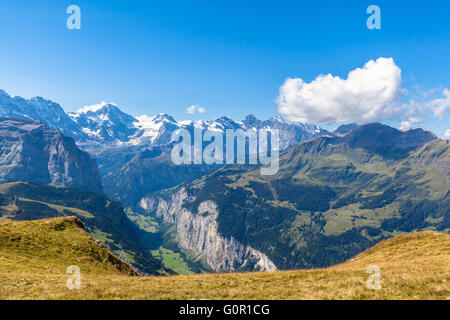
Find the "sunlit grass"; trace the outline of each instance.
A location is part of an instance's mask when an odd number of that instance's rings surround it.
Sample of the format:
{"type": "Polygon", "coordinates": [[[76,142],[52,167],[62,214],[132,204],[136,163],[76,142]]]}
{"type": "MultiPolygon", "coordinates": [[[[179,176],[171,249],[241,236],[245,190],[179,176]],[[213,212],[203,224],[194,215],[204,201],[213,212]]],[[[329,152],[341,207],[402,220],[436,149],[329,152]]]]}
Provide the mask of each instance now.
{"type": "Polygon", "coordinates": [[[110,263],[105,263],[95,258],[95,248],[87,234],[70,225],[63,231],[55,231],[53,225],[58,219],[35,222],[14,222],[14,231],[7,232],[6,223],[0,225],[3,236],[0,245],[0,299],[7,299],[450,299],[450,236],[433,232],[425,232],[397,237],[383,242],[345,263],[325,269],[274,272],[270,273],[210,274],[162,277],[140,277],[123,275],[110,263]],[[65,269],[72,260],[80,264],[82,275],[82,286],[80,290],[67,290],[65,269]],[[369,276],[366,272],[369,265],[376,265],[381,268],[381,290],[371,290],[367,288],[366,283],[369,276]],[[21,233],[28,234],[19,241],[24,241],[14,257],[11,253],[12,244],[6,245],[21,233]],[[32,237],[37,233],[42,241],[51,237],[50,248],[58,244],[74,244],[61,248],[47,249],[40,241],[35,242],[32,237]],[[27,249],[30,245],[35,247],[31,251],[27,249]]]}

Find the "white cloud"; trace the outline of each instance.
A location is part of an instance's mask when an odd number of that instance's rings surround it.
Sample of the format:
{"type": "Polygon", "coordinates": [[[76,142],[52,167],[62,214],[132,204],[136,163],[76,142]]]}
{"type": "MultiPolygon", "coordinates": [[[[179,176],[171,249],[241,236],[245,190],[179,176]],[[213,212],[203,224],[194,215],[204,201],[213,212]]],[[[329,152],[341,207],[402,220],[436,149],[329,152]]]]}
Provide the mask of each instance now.
{"type": "Polygon", "coordinates": [[[409,119],[410,123],[414,124],[421,123],[422,121],[422,119],[417,117],[410,117],[409,119]]]}
{"type": "Polygon", "coordinates": [[[422,122],[422,119],[420,118],[415,117],[411,117],[407,120],[409,121],[402,121],[400,124],[399,130],[406,131],[410,130],[413,125],[422,122]]]}
{"type": "Polygon", "coordinates": [[[408,121],[402,121],[400,124],[399,130],[403,131],[407,131],[411,129],[411,125],[413,125],[408,121]]]}
{"type": "Polygon", "coordinates": [[[206,111],[206,109],[202,107],[201,107],[198,105],[192,105],[186,109],[186,112],[189,114],[195,114],[196,112],[201,113],[205,113],[206,111]]]}
{"type": "Polygon", "coordinates": [[[450,138],[450,129],[447,129],[444,134],[444,135],[446,138],[450,138]]]}
{"type": "Polygon", "coordinates": [[[403,113],[403,109],[396,101],[405,93],[401,86],[402,78],[400,69],[394,62],[392,58],[380,58],[375,61],[371,60],[365,64],[363,68],[352,70],[345,79],[330,74],[319,76],[308,84],[300,78],[288,78],[280,88],[280,93],[278,99],[278,111],[293,121],[309,122],[320,124],[330,124],[344,122],[350,122],[365,123],[379,121],[385,119],[392,119],[399,116],[403,113]]]}
{"type": "Polygon", "coordinates": [[[437,98],[427,103],[426,106],[432,109],[435,116],[441,118],[445,115],[447,109],[450,109],[450,90],[449,90],[445,88],[442,92],[443,97],[441,98],[437,98]]]}
{"type": "Polygon", "coordinates": [[[408,94],[408,102],[401,105],[401,109],[403,109],[402,118],[408,118],[408,120],[402,121],[400,125],[400,129],[409,129],[414,124],[428,121],[434,118],[438,118],[443,119],[450,108],[450,89],[434,88],[424,91],[419,88],[417,88],[408,94]]]}

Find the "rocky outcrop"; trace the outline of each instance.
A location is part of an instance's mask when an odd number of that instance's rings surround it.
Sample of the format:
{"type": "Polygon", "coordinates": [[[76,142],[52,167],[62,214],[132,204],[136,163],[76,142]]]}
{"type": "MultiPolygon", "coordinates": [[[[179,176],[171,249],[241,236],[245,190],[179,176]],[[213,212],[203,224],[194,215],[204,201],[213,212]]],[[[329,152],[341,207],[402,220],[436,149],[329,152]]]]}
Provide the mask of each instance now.
{"type": "Polygon", "coordinates": [[[58,131],[51,129],[40,121],[16,118],[0,118],[0,182],[19,181],[27,181],[39,184],[44,184],[85,189],[97,192],[102,192],[101,178],[95,162],[88,153],[79,150],[72,138],[67,137],[58,131]]]}
{"type": "Polygon", "coordinates": [[[159,197],[154,198],[150,197],[144,198],[140,201],[140,206],[149,212],[155,212],[157,216],[162,217],[165,222],[175,225],[177,234],[176,241],[181,248],[189,250],[195,253],[199,256],[205,256],[208,264],[215,272],[232,272],[239,269],[267,271],[274,271],[277,269],[273,262],[264,254],[240,242],[233,238],[224,238],[219,233],[217,219],[218,213],[216,204],[212,201],[200,202],[197,215],[183,207],[183,203],[188,197],[184,187],[166,199],[159,197]]]}

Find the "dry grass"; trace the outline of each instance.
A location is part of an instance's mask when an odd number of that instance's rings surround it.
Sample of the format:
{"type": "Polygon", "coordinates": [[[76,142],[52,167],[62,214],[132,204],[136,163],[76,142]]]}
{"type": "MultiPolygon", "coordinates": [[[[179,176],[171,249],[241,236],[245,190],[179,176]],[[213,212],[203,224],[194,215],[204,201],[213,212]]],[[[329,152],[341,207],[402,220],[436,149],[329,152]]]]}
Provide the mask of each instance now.
{"type": "Polygon", "coordinates": [[[66,272],[68,266],[77,265],[87,273],[92,274],[131,274],[135,273],[130,267],[115,256],[107,249],[99,244],[94,243],[93,238],[84,231],[82,222],[75,217],[46,219],[35,221],[24,221],[4,222],[0,223],[0,274],[26,274],[30,273],[47,274],[62,274],[66,272]]]}
{"type": "Polygon", "coordinates": [[[94,273],[82,272],[82,289],[70,291],[65,285],[68,275],[60,273],[26,272],[22,267],[20,272],[2,271],[0,262],[0,299],[7,299],[450,299],[450,236],[432,232],[424,232],[411,235],[405,235],[383,242],[366,252],[345,263],[326,269],[290,271],[267,273],[217,274],[161,277],[130,277],[125,275],[94,273]],[[378,265],[381,269],[381,290],[370,290],[365,286],[369,275],[366,271],[369,265],[378,265]]]}

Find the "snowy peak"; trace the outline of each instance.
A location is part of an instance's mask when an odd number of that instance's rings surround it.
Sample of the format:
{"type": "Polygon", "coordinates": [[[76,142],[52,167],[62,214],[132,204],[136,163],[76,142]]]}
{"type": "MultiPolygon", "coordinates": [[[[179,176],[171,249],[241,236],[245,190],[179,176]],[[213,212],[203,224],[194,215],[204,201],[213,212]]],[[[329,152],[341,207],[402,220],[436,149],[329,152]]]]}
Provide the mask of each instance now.
{"type": "Polygon", "coordinates": [[[91,113],[96,113],[103,110],[103,112],[107,111],[113,108],[114,107],[118,109],[116,104],[112,103],[108,103],[104,101],[103,101],[99,104],[95,105],[85,106],[77,110],[76,114],[86,113],[93,112],[91,113]]]}
{"type": "Polygon", "coordinates": [[[1,89],[0,90],[0,96],[10,97],[10,95],[5,91],[1,89]]]}
{"type": "Polygon", "coordinates": [[[45,123],[52,128],[60,131],[67,135],[77,139],[83,139],[84,135],[79,128],[66,113],[61,107],[60,105],[50,100],[47,100],[41,97],[35,97],[28,100],[21,97],[12,97],[4,91],[0,89],[0,116],[9,117],[16,117],[39,120],[45,123]]]}
{"type": "Polygon", "coordinates": [[[180,128],[180,126],[174,118],[170,116],[165,113],[161,113],[153,117],[150,117],[146,115],[136,117],[136,121],[133,125],[138,131],[130,139],[129,143],[136,145],[145,144],[143,143],[152,144],[162,144],[169,143],[171,136],[172,132],[180,128]]]}
{"type": "Polygon", "coordinates": [[[212,120],[196,120],[194,121],[190,120],[180,121],[179,124],[184,128],[189,130],[194,128],[199,129],[225,132],[225,130],[230,129],[243,129],[242,124],[236,122],[230,118],[225,116],[212,120]]]}
{"type": "Polygon", "coordinates": [[[219,118],[218,118],[214,121],[215,125],[213,126],[217,127],[221,127],[224,129],[237,129],[242,127],[242,123],[239,123],[235,121],[228,117],[224,116],[219,118]]]}
{"type": "Polygon", "coordinates": [[[284,117],[280,116],[274,116],[270,118],[269,121],[284,123],[288,123],[288,122],[284,117]]]}
{"type": "Polygon", "coordinates": [[[193,121],[189,120],[177,122],[181,127],[190,130],[194,128],[205,130],[210,130],[224,132],[228,129],[238,129],[247,130],[252,129],[261,130],[259,129],[271,130],[275,129],[279,130],[280,144],[280,148],[283,150],[288,148],[293,145],[317,135],[320,135],[324,133],[319,127],[313,125],[300,123],[293,123],[287,122],[283,117],[273,117],[268,120],[260,120],[250,113],[243,121],[237,122],[228,117],[221,117],[214,120],[199,120],[193,121]]]}
{"type": "Polygon", "coordinates": [[[77,123],[82,129],[82,130],[90,139],[108,142],[125,142],[129,140],[131,136],[135,134],[138,129],[133,124],[139,120],[121,111],[118,106],[112,103],[103,102],[96,105],[86,106],[78,110],[77,112],[69,114],[73,121],[77,123]]]}
{"type": "Polygon", "coordinates": [[[243,122],[246,127],[251,128],[261,129],[264,126],[263,121],[257,119],[253,114],[250,114],[246,116],[243,122]]]}
{"type": "Polygon", "coordinates": [[[92,121],[100,123],[104,122],[110,123],[121,122],[126,123],[131,126],[137,119],[121,111],[117,105],[113,103],[102,102],[102,103],[96,105],[86,106],[80,109],[74,113],[68,113],[75,121],[80,121],[76,119],[83,118],[88,118],[92,121]]]}
{"type": "Polygon", "coordinates": [[[152,118],[154,122],[163,122],[176,123],[176,120],[171,116],[165,113],[161,113],[152,118]]]}
{"type": "Polygon", "coordinates": [[[261,129],[270,130],[276,129],[279,130],[280,144],[280,149],[284,150],[300,142],[324,133],[320,128],[314,125],[302,123],[289,122],[284,118],[280,116],[271,117],[269,120],[264,120],[264,121],[257,119],[254,115],[250,114],[243,120],[243,124],[247,129],[252,128],[259,130],[261,129]]]}

